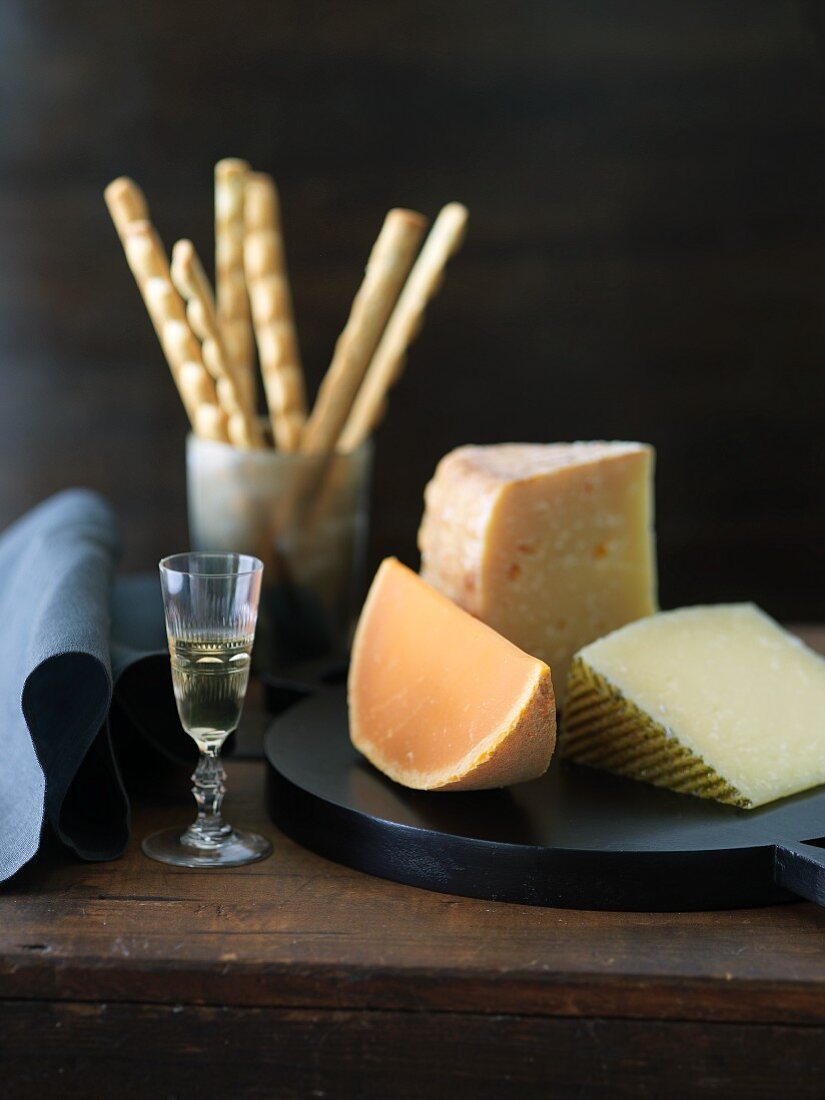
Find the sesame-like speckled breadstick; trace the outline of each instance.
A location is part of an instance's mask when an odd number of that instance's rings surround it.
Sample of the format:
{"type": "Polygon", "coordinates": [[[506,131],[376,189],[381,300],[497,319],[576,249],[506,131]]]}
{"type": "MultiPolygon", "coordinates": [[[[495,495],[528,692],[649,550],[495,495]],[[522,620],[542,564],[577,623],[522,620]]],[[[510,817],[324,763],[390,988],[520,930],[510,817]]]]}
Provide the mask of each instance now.
{"type": "Polygon", "coordinates": [[[277,189],[271,177],[262,173],[250,173],[246,182],[244,259],[246,280],[265,391],[275,443],[280,450],[289,451],[297,450],[306,417],[305,390],[286,266],[277,189]]]}

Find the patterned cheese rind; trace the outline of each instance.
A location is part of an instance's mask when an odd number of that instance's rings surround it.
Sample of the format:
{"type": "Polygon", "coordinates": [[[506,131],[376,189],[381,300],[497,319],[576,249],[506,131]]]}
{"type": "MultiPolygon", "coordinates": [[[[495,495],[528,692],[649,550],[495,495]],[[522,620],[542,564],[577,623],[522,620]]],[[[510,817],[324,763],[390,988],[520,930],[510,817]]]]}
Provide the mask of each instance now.
{"type": "Polygon", "coordinates": [[[696,754],[684,746],[661,724],[626,698],[618,688],[594,670],[579,656],[574,659],[568,678],[568,692],[559,739],[559,752],[564,758],[657,786],[743,808],[749,807],[751,802],[696,754]]]}

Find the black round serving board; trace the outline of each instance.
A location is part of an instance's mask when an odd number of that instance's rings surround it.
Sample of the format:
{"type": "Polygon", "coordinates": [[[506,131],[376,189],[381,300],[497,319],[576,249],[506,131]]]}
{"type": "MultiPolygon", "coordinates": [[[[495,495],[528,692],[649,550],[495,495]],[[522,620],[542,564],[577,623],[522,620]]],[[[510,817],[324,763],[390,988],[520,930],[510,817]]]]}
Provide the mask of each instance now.
{"type": "Polygon", "coordinates": [[[825,830],[825,789],[819,788],[750,812],[670,792],[555,759],[545,777],[505,789],[477,792],[418,792],[396,785],[375,769],[350,745],[345,692],[334,688],[302,701],[273,722],[266,738],[269,810],[275,824],[294,840],[328,858],[381,877],[442,892],[496,900],[572,908],[657,911],[711,909],[763,905],[806,897],[825,904],[825,847],[817,846],[825,830]]]}

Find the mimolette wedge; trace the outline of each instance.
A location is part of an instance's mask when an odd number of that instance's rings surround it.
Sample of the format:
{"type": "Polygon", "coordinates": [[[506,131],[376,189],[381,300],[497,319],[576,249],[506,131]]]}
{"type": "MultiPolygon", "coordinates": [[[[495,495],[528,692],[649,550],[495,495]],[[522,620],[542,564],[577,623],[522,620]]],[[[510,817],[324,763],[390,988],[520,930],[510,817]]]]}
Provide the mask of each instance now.
{"type": "Polygon", "coordinates": [[[383,562],[374,579],[355,634],[348,686],[350,733],[353,744],[377,768],[401,785],[422,790],[467,790],[497,788],[540,776],[547,770],[556,741],[555,700],[549,666],[522,651],[449,600],[392,557],[383,562]]]}

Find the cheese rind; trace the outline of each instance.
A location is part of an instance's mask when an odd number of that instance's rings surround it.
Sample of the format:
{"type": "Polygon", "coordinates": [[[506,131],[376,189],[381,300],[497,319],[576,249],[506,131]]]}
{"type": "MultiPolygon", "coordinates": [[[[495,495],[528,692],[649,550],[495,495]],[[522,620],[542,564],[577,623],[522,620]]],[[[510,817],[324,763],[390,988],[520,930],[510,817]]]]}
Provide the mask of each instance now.
{"type": "Polygon", "coordinates": [[[459,608],[394,559],[386,559],[376,574],[356,630],[348,683],[350,734],[354,746],[390,778],[408,787],[430,790],[463,790],[499,787],[537,777],[547,770],[555,744],[555,705],[550,670],[459,608]]]}
{"type": "Polygon", "coordinates": [[[520,647],[550,665],[557,691],[563,691],[572,655],[584,645],[622,625],[652,613],[656,606],[656,589],[652,486],[653,450],[640,443],[594,442],[563,444],[511,444],[460,447],[443,458],[425,492],[425,512],[419,533],[423,578],[520,647]]]}
{"type": "Polygon", "coordinates": [[[755,807],[825,782],[825,660],[751,604],[689,608],[661,613],[622,628],[584,648],[574,659],[569,676],[567,702],[559,745],[563,757],[674,790],[746,808],[755,807]]]}

